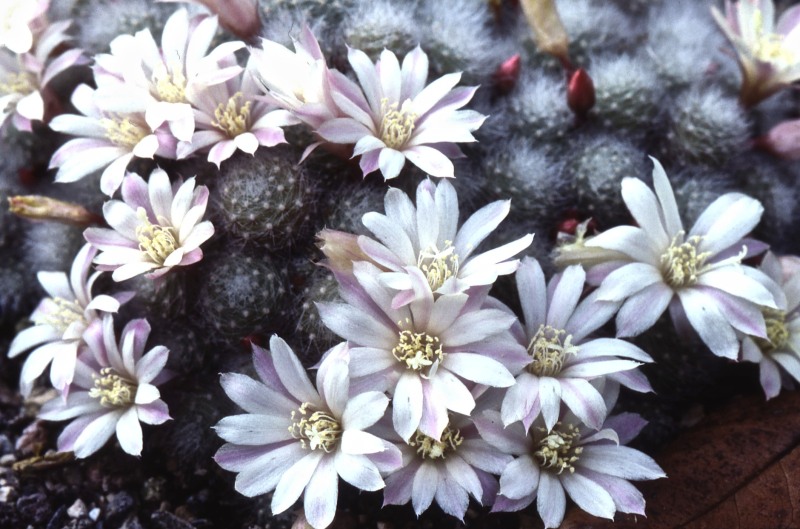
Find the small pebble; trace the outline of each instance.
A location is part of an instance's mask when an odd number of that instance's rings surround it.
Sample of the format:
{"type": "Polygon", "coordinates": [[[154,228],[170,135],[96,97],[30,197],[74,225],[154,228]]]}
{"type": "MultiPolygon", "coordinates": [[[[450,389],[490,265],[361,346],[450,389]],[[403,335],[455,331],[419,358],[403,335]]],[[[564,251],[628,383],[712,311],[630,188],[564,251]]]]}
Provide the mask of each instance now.
{"type": "Polygon", "coordinates": [[[97,521],[99,517],[100,513],[100,509],[96,507],[91,510],[90,510],[88,514],[89,518],[93,521],[97,521]]]}

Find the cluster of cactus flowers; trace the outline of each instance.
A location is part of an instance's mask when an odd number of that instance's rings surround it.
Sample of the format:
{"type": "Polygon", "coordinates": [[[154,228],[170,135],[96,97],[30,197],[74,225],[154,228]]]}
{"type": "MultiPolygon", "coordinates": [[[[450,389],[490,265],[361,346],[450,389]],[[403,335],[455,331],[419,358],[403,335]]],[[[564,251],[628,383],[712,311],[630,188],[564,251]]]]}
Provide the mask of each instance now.
{"type": "MultiPolygon", "coordinates": [[[[101,206],[105,227],[89,226],[69,272],[39,271],[38,280],[46,294],[9,346],[8,357],[22,356],[19,390],[27,398],[49,366],[49,382],[58,393],[37,415],[46,421],[71,421],[58,436],[57,450],[89,458],[115,436],[123,452],[140,457],[146,439],[141,424],[160,425],[173,418],[160,390],[181,377],[167,366],[175,357],[163,344],[146,349],[152,326],[143,318],[119,320],[141,287],[116,288],[140,276],[152,285],[146,295],[166,298],[176,278],[201,265],[205,248],[221,236],[206,213],[216,203],[235,211],[235,191],[213,182],[213,175],[245,156],[287,143],[285,132],[298,130],[293,170],[331,153],[357,159],[361,177],[377,172],[391,183],[424,173],[418,184],[381,191],[383,210],[372,201],[349,229],[320,230],[319,268],[332,276],[339,299],[322,299],[309,307],[330,339],[317,363],[315,384],[286,339],[272,334],[267,348],[252,344],[252,362],[257,379],[233,371],[221,375],[222,390],[244,411],[209,424],[225,442],[213,458],[221,468],[235,473],[235,491],[250,497],[271,493],[272,513],[285,512],[302,496],[303,518],[315,529],[330,526],[337,511],[339,478],[362,491],[382,491],[384,505],[411,504],[418,517],[435,502],[447,514],[463,520],[471,499],[495,512],[517,511],[533,505],[547,528],[561,525],[568,499],[590,514],[613,520],[616,512],[645,515],[645,499],[630,481],[664,478],[664,472],[650,456],[627,446],[648,423],[637,414],[619,410],[621,392],[651,393],[651,384],[639,368],[655,359],[628,339],[648,332],[667,311],[678,336],[699,339],[714,356],[759,364],[759,379],[767,399],[800,378],[800,272],[797,257],[773,255],[766,243],[750,237],[766,210],[759,200],[740,192],[721,192],[696,208],[693,226],[687,230],[679,210],[679,196],[660,162],[653,157],[652,188],[635,174],[622,178],[613,190],[635,223],[593,232],[588,220],[561,234],[553,256],[535,248],[547,236],[522,227],[500,236],[518,196],[485,202],[462,221],[459,193],[461,144],[470,144],[488,116],[466,108],[479,88],[458,86],[462,73],[445,72],[429,84],[430,59],[418,44],[401,59],[387,48],[376,55],[351,47],[335,69],[308,24],[293,28],[293,50],[274,40],[253,38],[261,28],[254,1],[235,0],[231,9],[204,2],[210,10],[177,8],[165,21],[159,45],[149,29],[115,36],[108,53],[86,54],[79,48],[65,49],[70,22],[48,22],[48,2],[13,1],[0,10],[0,125],[31,133],[40,126],[72,136],[49,159],[57,183],[72,183],[100,172],[98,191],[110,198],[101,206]],[[92,82],[77,84],[69,99],[77,113],[48,114],[49,84],[59,73],[92,62],[92,82]],[[170,172],[171,163],[203,158],[217,168],[206,185],[170,172]],[[496,295],[498,280],[513,280],[517,288],[506,299],[496,295]],[[111,271],[108,293],[92,294],[95,281],[111,271]],[[163,165],[140,174],[129,169],[150,158],[163,165]],[[218,24],[244,39],[218,43],[218,24]]],[[[775,25],[772,1],[742,0],[713,15],[737,52],[742,72],[741,105],[752,108],[800,78],[799,8],[788,9],[775,25]]],[[[590,77],[570,64],[567,100],[578,121],[587,119],[595,95],[590,77]]],[[[792,122],[785,122],[758,139],[760,147],[792,159],[800,149],[792,122]]],[[[515,99],[500,115],[511,129],[540,110],[515,99]]],[[[521,169],[499,155],[485,157],[485,165],[502,171],[535,170],[553,152],[545,152],[521,169]]],[[[494,79],[513,79],[520,57],[500,64],[494,79]]],[[[277,174],[275,189],[303,185],[304,179],[277,174]]],[[[31,208],[22,214],[42,218],[58,212],[47,202],[48,215],[31,208]]],[[[674,149],[685,160],[709,152],[674,149]]]]}

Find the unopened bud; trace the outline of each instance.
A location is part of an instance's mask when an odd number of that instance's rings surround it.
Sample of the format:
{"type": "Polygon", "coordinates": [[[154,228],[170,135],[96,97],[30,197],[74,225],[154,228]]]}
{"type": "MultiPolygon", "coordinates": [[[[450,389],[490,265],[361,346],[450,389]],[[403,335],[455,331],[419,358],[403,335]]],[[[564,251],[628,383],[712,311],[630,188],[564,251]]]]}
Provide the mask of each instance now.
{"type": "Polygon", "coordinates": [[[85,227],[94,224],[102,223],[103,219],[80,205],[54,199],[49,197],[36,195],[14,196],[8,198],[10,212],[21,217],[34,220],[48,220],[85,227]]]}
{"type": "Polygon", "coordinates": [[[358,236],[356,235],[336,230],[324,229],[317,234],[317,245],[327,258],[326,266],[334,272],[341,273],[352,274],[353,261],[367,261],[374,262],[360,248],[357,241],[358,236]]]}
{"type": "Polygon", "coordinates": [[[782,122],[775,126],[764,136],[755,140],[756,145],[770,152],[775,155],[785,159],[794,160],[800,159],[800,120],[791,120],[782,122]]]}
{"type": "Polygon", "coordinates": [[[225,30],[246,41],[252,41],[259,35],[262,26],[258,11],[258,5],[257,0],[157,0],[161,2],[187,1],[205,6],[209,11],[218,16],[219,23],[225,30]]]}
{"type": "Polygon", "coordinates": [[[582,118],[586,116],[589,111],[595,105],[595,90],[593,81],[585,69],[579,68],[573,72],[569,78],[567,86],[567,103],[571,110],[578,116],[582,118]]]}
{"type": "Polygon", "coordinates": [[[515,54],[503,62],[493,74],[493,86],[495,90],[500,96],[508,93],[516,86],[520,76],[521,62],[519,54],[515,54]]]}

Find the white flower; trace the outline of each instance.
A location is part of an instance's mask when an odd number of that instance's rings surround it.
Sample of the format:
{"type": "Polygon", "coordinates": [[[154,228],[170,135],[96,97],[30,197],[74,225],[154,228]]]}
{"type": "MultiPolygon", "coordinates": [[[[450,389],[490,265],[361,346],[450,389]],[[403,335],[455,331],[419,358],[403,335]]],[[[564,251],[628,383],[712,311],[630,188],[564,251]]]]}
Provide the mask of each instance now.
{"type": "Polygon", "coordinates": [[[175,266],[184,266],[200,261],[204,255],[200,246],[214,234],[214,228],[210,221],[201,221],[207,206],[209,194],[205,186],[195,187],[195,179],[191,178],[182,184],[171,184],[166,171],[155,169],[146,183],[139,175],[131,173],[126,176],[122,184],[122,201],[112,200],[104,204],[103,210],[106,221],[114,229],[98,228],[87,228],[84,233],[86,239],[102,251],[95,259],[98,269],[113,271],[112,278],[116,281],[122,281],[143,273],[152,279],[162,276],[175,266]]]}
{"type": "Polygon", "coordinates": [[[37,27],[37,20],[45,14],[49,6],[49,0],[4,0],[0,9],[0,46],[6,47],[13,52],[20,54],[28,52],[32,48],[34,41],[34,31],[37,27]]]}
{"type": "Polygon", "coordinates": [[[747,336],[742,339],[742,360],[759,363],[760,381],[767,399],[771,399],[779,394],[782,384],[781,368],[796,381],[800,383],[800,274],[795,270],[788,274],[783,273],[786,267],[782,266],[784,258],[778,258],[771,252],[764,257],[760,269],[767,277],[755,276],[773,292],[777,305],[776,309],[764,308],[763,313],[766,323],[766,338],[747,336]]]}
{"type": "Polygon", "coordinates": [[[353,156],[361,156],[360,165],[364,176],[380,168],[385,180],[398,176],[407,159],[432,176],[454,177],[454,167],[450,158],[463,156],[456,143],[476,141],[471,132],[479,128],[487,117],[473,110],[458,110],[470,101],[477,87],[454,88],[461,78],[461,73],[446,74],[426,87],[428,72],[428,57],[418,46],[406,55],[401,66],[395,54],[384,49],[378,62],[373,64],[365,53],[351,48],[348,55],[349,61],[359,80],[360,88],[343,76],[329,76],[333,100],[346,117],[335,118],[321,124],[316,133],[329,142],[340,144],[355,144],[353,156]]]}
{"type": "MultiPolygon", "coordinates": [[[[396,444],[403,455],[403,467],[391,473],[386,479],[386,487],[384,491],[384,505],[400,505],[411,502],[417,517],[428,508],[434,499],[443,511],[462,520],[469,503],[469,495],[485,506],[493,502],[499,488],[496,478],[490,474],[500,474],[511,460],[511,456],[486,442],[467,416],[454,415],[439,439],[435,439],[418,432],[407,443],[397,440],[396,444]]],[[[391,437],[391,432],[387,432],[386,438],[391,437]]]]}
{"type": "Polygon", "coordinates": [[[486,411],[474,419],[475,423],[484,439],[504,452],[519,456],[503,470],[500,479],[500,492],[492,511],[518,511],[536,501],[537,510],[547,528],[557,528],[563,520],[567,495],[583,510],[596,516],[612,519],[617,511],[644,515],[645,502],[641,494],[628,480],[650,480],[665,477],[664,472],[653,459],[639,451],[619,444],[628,440],[622,433],[633,432],[633,437],[641,429],[642,421],[631,413],[614,422],[614,429],[608,427],[597,432],[592,432],[579,425],[569,413],[552,430],[536,424],[527,435],[521,425],[517,423],[505,427],[497,411],[486,411]]]}
{"type": "Polygon", "coordinates": [[[365,431],[382,417],[388,404],[387,396],[375,391],[352,394],[348,371],[347,344],[338,345],[326,355],[318,370],[315,389],[294,353],[282,339],[272,336],[269,351],[253,346],[253,361],[260,381],[235,373],[223,374],[221,382],[224,390],[246,413],[224,418],[214,427],[219,436],[228,441],[215,455],[216,462],[224,469],[237,472],[235,487],[238,492],[250,497],[274,491],[271,504],[273,513],[277,514],[291,507],[304,491],[305,517],[314,528],[321,529],[330,525],[335,515],[338,492],[338,477],[363,490],[373,491],[385,487],[380,472],[396,469],[401,463],[401,453],[392,445],[365,431]]]}
{"type": "Polygon", "coordinates": [[[35,381],[51,362],[50,379],[53,387],[66,394],[75,374],[77,354],[86,347],[85,333],[89,325],[100,318],[98,312],[115,313],[121,305],[133,296],[132,292],[119,293],[114,297],[106,295],[92,296],[91,289],[100,272],[89,275],[90,265],[97,250],[89,244],[85,244],[74,259],[69,277],[65,272],[39,272],[37,278],[49,296],[41,301],[29,318],[36,324],[18,333],[10,345],[8,356],[12,358],[34,347],[23,366],[20,381],[20,391],[24,397],[29,395],[35,381]]]}
{"type": "Polygon", "coordinates": [[[46,26],[30,51],[21,56],[0,49],[0,128],[9,117],[18,130],[31,131],[31,122],[45,120],[45,102],[43,96],[43,90],[53,78],[71,66],[85,63],[81,49],[71,49],[59,54],[59,48],[69,40],[66,31],[70,24],[69,20],[46,26]]]}
{"type": "Polygon", "coordinates": [[[786,10],[775,24],[775,9],[772,0],[743,0],[733,3],[725,1],[726,12],[724,16],[715,6],[711,8],[716,22],[736,49],[743,77],[740,98],[745,105],[753,105],[800,78],[800,6],[793,6],[786,10]]]}
{"type": "Polygon", "coordinates": [[[587,240],[584,245],[619,252],[621,259],[591,266],[587,274],[589,281],[596,284],[603,280],[597,294],[597,300],[623,302],[616,319],[618,336],[634,336],[650,328],[669,305],[674,323],[680,323],[684,317],[715,355],[736,359],[739,347],[735,330],[766,339],[762,307],[776,308],[772,295],[765,287],[747,274],[740,263],[747,250],[741,240],[760,220],[764,207],[756,200],[739,193],[728,193],[720,197],[706,208],[688,234],[684,231],[671,186],[661,165],[653,158],[655,167],[653,173],[655,193],[637,178],[624,178],[622,184],[622,196],[638,226],[618,226],[587,240]]]}
{"type": "Polygon", "coordinates": [[[608,412],[602,396],[589,381],[604,376],[638,391],[652,391],[646,379],[636,368],[643,362],[651,362],[652,358],[639,348],[622,340],[606,338],[586,339],[589,335],[607,322],[619,308],[619,303],[598,301],[596,292],[579,303],[584,287],[585,274],[581,266],[571,266],[551,280],[548,288],[541,268],[537,260],[525,258],[515,276],[524,317],[524,329],[518,329],[517,337],[527,348],[530,362],[516,378],[516,384],[508,389],[502,403],[501,413],[505,426],[521,419],[526,431],[541,412],[546,427],[551,430],[558,420],[562,401],[586,426],[599,430],[608,412]]]}
{"type": "Polygon", "coordinates": [[[167,376],[163,369],[170,353],[165,346],[155,346],[145,354],[144,349],[151,328],[145,319],[133,320],[126,325],[118,343],[115,336],[113,318],[106,314],[101,321],[97,320],[87,329],[86,338],[90,355],[79,360],[73,384],[75,388],[65,400],[56,398],[44,404],[38,418],[53,421],[73,419],[64,429],[58,439],[58,450],[62,452],[73,451],[78,458],[88,457],[102,447],[115,432],[122,449],[131,455],[140,456],[143,444],[141,422],[148,424],[161,424],[170,418],[167,405],[161,400],[157,384],[167,376]]]}
{"type": "Polygon", "coordinates": [[[244,42],[225,42],[208,53],[208,49],[218,29],[217,17],[201,16],[190,18],[185,9],[180,9],[170,16],[164,26],[160,48],[147,28],[132,35],[121,35],[110,42],[111,54],[102,54],[95,57],[95,79],[104,96],[104,104],[109,108],[128,111],[133,107],[144,112],[146,122],[153,131],[168,121],[170,131],[177,140],[190,141],[195,129],[193,110],[189,102],[195,93],[209,85],[225,81],[239,74],[243,69],[236,64],[234,52],[244,47],[244,42]]]}
{"type": "Polygon", "coordinates": [[[459,208],[455,188],[445,179],[436,185],[428,178],[417,187],[416,207],[405,193],[398,189],[390,188],[385,197],[385,214],[371,212],[364,215],[362,221],[378,240],[363,235],[358,238],[359,247],[370,260],[389,271],[379,274],[380,281],[398,292],[393,298],[392,307],[397,308],[422,299],[426,293],[415,292],[411,269],[415,275],[423,274],[431,291],[437,296],[460,293],[471,287],[494,284],[498,276],[514,273],[520,262],[513,257],[530,246],[534,235],[530,234],[502,246],[478,254],[474,253],[478,246],[506,217],[510,208],[510,201],[496,201],[478,210],[459,227],[459,208]]]}
{"type": "Polygon", "coordinates": [[[254,76],[263,86],[265,90],[281,107],[294,112],[307,124],[316,129],[323,121],[341,115],[331,97],[327,76],[329,71],[318,42],[308,26],[304,24],[298,39],[293,39],[295,53],[280,44],[267,39],[261,39],[262,48],[250,48],[252,59],[249,64],[254,76]]]}
{"type": "Polygon", "coordinates": [[[468,386],[462,379],[494,387],[508,387],[515,382],[511,372],[517,372],[528,362],[524,348],[514,341],[507,331],[516,318],[504,310],[482,307],[486,289],[481,293],[446,295],[434,300],[425,278],[420,271],[410,271],[415,291],[426,293],[422,299],[398,308],[391,307],[392,292],[378,281],[379,270],[369,262],[356,262],[353,266],[353,276],[338,275],[341,295],[348,303],[317,304],[324,325],[351,343],[351,375],[359,388],[389,392],[393,399],[393,424],[396,432],[407,442],[417,430],[432,438],[439,440],[447,424],[449,411],[469,416],[476,404],[468,386]]]}
{"type": "Polygon", "coordinates": [[[109,196],[113,195],[122,182],[127,166],[134,157],[151,158],[155,155],[175,158],[176,141],[169,132],[162,129],[154,131],[147,125],[143,108],[137,104],[133,112],[120,112],[103,107],[104,102],[113,102],[111,93],[92,89],[83,83],[74,90],[71,101],[82,115],[63,114],[55,117],[49,124],[53,130],[82,137],[68,141],[55,152],[50,161],[50,168],[59,167],[55,178],[56,182],[72,182],[80,179],[95,171],[105,168],[101,177],[101,190],[109,196]]]}
{"type": "Polygon", "coordinates": [[[208,86],[188,96],[195,110],[196,131],[189,142],[181,142],[178,147],[178,157],[183,158],[195,152],[209,148],[208,161],[218,166],[238,150],[253,155],[260,145],[270,147],[285,142],[284,133],[281,127],[299,123],[298,119],[289,112],[263,100],[259,95],[261,92],[252,74],[252,70],[249,66],[243,73],[224,82],[208,86]]]}

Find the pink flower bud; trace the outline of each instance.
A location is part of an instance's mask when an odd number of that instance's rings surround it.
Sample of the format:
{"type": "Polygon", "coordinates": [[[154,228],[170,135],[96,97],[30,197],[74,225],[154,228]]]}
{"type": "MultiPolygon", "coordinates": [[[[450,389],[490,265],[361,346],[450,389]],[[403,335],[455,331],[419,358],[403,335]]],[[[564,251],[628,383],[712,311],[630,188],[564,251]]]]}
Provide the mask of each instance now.
{"type": "MultiPolygon", "coordinates": [[[[185,0],[202,5],[218,17],[220,25],[229,32],[246,41],[254,40],[260,32],[262,26],[258,11],[258,5],[256,0],[185,0]]],[[[162,2],[174,2],[183,0],[158,0],[162,2]]]]}
{"type": "Polygon", "coordinates": [[[326,266],[334,272],[352,274],[353,261],[369,261],[375,263],[360,248],[357,241],[358,236],[356,235],[336,230],[324,229],[317,234],[317,245],[327,258],[326,266]]]}
{"type": "Polygon", "coordinates": [[[792,120],[782,122],[775,126],[763,137],[756,140],[756,144],[779,157],[786,159],[795,160],[800,159],[800,120],[792,120]]]}
{"type": "Polygon", "coordinates": [[[519,53],[514,55],[502,62],[493,75],[493,85],[496,92],[500,95],[509,93],[516,85],[520,76],[521,62],[519,53]]]}

